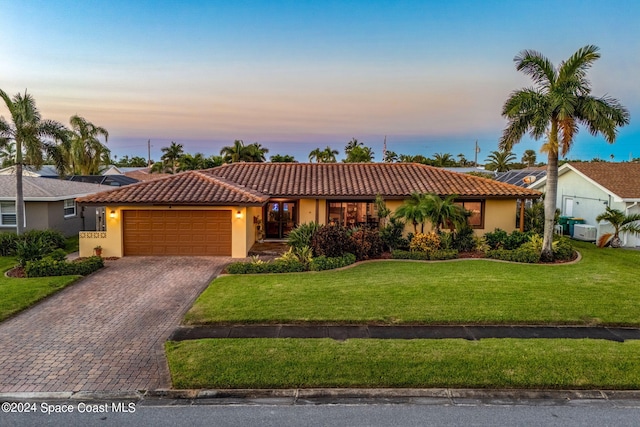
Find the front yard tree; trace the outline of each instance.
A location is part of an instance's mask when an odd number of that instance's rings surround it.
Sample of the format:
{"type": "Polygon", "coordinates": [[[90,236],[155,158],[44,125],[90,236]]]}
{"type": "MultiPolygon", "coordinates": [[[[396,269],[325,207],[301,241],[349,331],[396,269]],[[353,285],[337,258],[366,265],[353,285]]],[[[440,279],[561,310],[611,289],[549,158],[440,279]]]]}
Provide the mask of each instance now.
{"type": "Polygon", "coordinates": [[[504,103],[502,115],[509,120],[499,143],[501,150],[511,151],[514,144],[518,143],[527,132],[536,140],[546,136],[548,141],[544,148],[548,156],[545,207],[544,237],[541,259],[545,261],[553,261],[552,243],[557,192],[558,164],[559,155],[566,156],[570,149],[580,124],[584,125],[593,136],[601,134],[609,144],[615,142],[617,127],[629,124],[629,112],[615,99],[606,96],[598,98],[591,95],[591,85],[587,77],[587,71],[600,56],[597,46],[587,45],[574,53],[568,60],[561,62],[557,68],[541,53],[531,50],[524,50],[514,58],[516,69],[531,77],[535,87],[515,90],[504,103]]]}
{"type": "Polygon", "coordinates": [[[24,227],[24,201],[22,172],[25,161],[37,168],[41,167],[43,162],[43,151],[55,159],[57,168],[64,168],[64,163],[58,146],[50,140],[65,141],[67,137],[68,131],[61,123],[51,120],[43,120],[33,97],[25,92],[25,94],[16,94],[12,99],[0,88],[0,95],[9,110],[11,123],[0,116],[0,147],[11,143],[15,143],[16,191],[16,234],[22,234],[24,227]]]}
{"type": "Polygon", "coordinates": [[[67,153],[69,166],[73,174],[86,175],[95,175],[99,174],[101,164],[103,160],[108,159],[110,155],[110,151],[106,146],[109,136],[108,132],[105,128],[97,126],[78,115],[74,115],[70,119],[71,128],[69,142],[67,146],[68,152],[67,153]],[[105,145],[98,139],[101,135],[104,139],[105,145]]]}

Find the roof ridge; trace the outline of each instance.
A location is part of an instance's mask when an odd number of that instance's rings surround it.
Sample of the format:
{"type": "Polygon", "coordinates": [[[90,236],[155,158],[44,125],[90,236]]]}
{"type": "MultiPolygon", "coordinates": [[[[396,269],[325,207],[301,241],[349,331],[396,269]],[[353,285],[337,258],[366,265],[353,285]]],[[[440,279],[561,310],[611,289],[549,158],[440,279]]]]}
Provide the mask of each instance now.
{"type": "Polygon", "coordinates": [[[207,180],[212,182],[217,183],[234,191],[244,194],[251,197],[268,197],[268,195],[258,191],[249,188],[233,181],[212,175],[208,173],[203,170],[196,170],[192,172],[194,172],[199,176],[207,180]]]}

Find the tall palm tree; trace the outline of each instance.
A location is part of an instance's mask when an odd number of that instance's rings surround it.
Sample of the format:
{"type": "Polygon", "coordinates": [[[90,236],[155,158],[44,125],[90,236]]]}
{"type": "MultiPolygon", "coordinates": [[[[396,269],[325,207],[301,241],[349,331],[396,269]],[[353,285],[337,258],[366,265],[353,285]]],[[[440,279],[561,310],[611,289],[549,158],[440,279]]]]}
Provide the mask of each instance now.
{"type": "Polygon", "coordinates": [[[283,155],[277,154],[270,157],[270,161],[273,163],[276,162],[293,163],[297,163],[294,156],[290,155],[283,155]]]}
{"type": "Polygon", "coordinates": [[[315,159],[317,163],[336,163],[336,157],[339,153],[339,151],[331,149],[328,145],[324,150],[317,148],[311,151],[309,155],[309,160],[311,163],[315,159]]]}
{"type": "Polygon", "coordinates": [[[444,167],[451,166],[455,163],[453,156],[449,153],[435,153],[433,156],[434,162],[434,166],[440,167],[444,167]]]}
{"type": "Polygon", "coordinates": [[[253,143],[246,147],[248,149],[246,150],[247,156],[247,161],[256,162],[266,162],[266,155],[269,151],[269,149],[256,142],[253,143]]]}
{"type": "Polygon", "coordinates": [[[25,92],[25,94],[16,94],[12,99],[0,88],[0,95],[9,110],[12,123],[7,122],[4,117],[0,117],[0,146],[13,142],[15,146],[16,188],[16,234],[22,234],[24,227],[24,201],[22,172],[24,163],[28,159],[30,164],[36,167],[41,167],[43,160],[43,151],[53,155],[58,163],[57,168],[64,166],[60,152],[56,144],[52,143],[51,138],[55,141],[66,141],[68,130],[60,122],[49,120],[43,120],[33,97],[25,92]]]}
{"type": "Polygon", "coordinates": [[[243,141],[244,140],[235,140],[232,146],[226,146],[221,149],[220,155],[224,157],[226,163],[235,163],[243,161],[247,161],[249,154],[248,150],[243,141]]]}
{"type": "Polygon", "coordinates": [[[15,163],[15,142],[11,142],[7,141],[5,144],[0,143],[0,156],[1,164],[3,168],[11,166],[15,163]]]}
{"type": "Polygon", "coordinates": [[[344,160],[345,163],[355,163],[359,162],[364,163],[369,163],[373,161],[374,153],[370,147],[362,146],[356,146],[348,151],[345,159],[344,160]]]}
{"type": "Polygon", "coordinates": [[[580,124],[584,125],[592,135],[602,134],[607,142],[614,143],[618,127],[629,123],[629,112],[615,99],[608,97],[597,98],[591,95],[591,85],[587,77],[587,71],[600,56],[597,46],[588,45],[581,48],[556,68],[550,60],[537,51],[525,50],[515,57],[516,69],[523,72],[534,80],[535,87],[516,90],[509,97],[503,107],[502,115],[509,120],[500,140],[500,148],[509,152],[527,132],[536,140],[548,135],[548,150],[544,235],[541,259],[549,261],[553,259],[552,242],[557,193],[558,163],[559,154],[564,156],[569,152],[580,124]]]}
{"type": "Polygon", "coordinates": [[[510,170],[510,165],[514,162],[516,158],[515,154],[510,151],[504,150],[497,151],[492,151],[489,155],[485,161],[488,162],[485,166],[489,170],[500,172],[506,172],[510,170]]]}
{"type": "Polygon", "coordinates": [[[183,146],[182,144],[178,144],[172,141],[169,147],[162,147],[161,150],[164,153],[161,157],[161,161],[167,166],[170,171],[170,173],[175,174],[179,165],[180,158],[184,155],[183,146]]]}
{"type": "Polygon", "coordinates": [[[537,156],[535,151],[531,149],[526,149],[528,150],[525,150],[521,159],[521,162],[527,164],[528,167],[532,167],[535,163],[537,159],[537,156]]]}
{"type": "Polygon", "coordinates": [[[98,174],[105,154],[109,157],[110,151],[105,145],[108,141],[109,134],[105,128],[97,126],[78,115],[74,115],[70,119],[71,130],[68,145],[65,146],[67,153],[69,166],[72,174],[89,175],[94,175],[98,174]],[[100,136],[104,137],[104,145],[99,139],[100,136]]]}
{"type": "Polygon", "coordinates": [[[360,147],[364,145],[363,143],[358,141],[356,138],[353,138],[346,144],[345,149],[345,154],[348,155],[350,151],[357,147],[360,147]]]}
{"type": "Polygon", "coordinates": [[[606,211],[596,217],[596,221],[608,221],[614,228],[614,234],[607,233],[600,237],[600,246],[605,246],[601,243],[608,241],[611,237],[611,247],[618,248],[621,246],[621,241],[619,235],[621,232],[625,232],[638,235],[640,234],[640,214],[634,214],[626,215],[621,211],[607,206],[606,211]]]}
{"type": "Polygon", "coordinates": [[[386,151],[385,155],[383,159],[383,162],[388,163],[394,163],[398,161],[398,156],[396,152],[392,151],[386,151]]]}

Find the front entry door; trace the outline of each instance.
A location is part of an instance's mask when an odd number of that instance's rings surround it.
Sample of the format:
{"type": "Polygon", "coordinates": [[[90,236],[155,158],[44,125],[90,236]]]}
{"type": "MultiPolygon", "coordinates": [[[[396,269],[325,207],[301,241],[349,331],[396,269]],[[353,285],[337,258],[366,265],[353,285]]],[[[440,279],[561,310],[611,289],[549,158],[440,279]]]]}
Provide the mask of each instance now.
{"type": "Polygon", "coordinates": [[[280,201],[278,202],[270,202],[267,204],[265,217],[266,219],[266,238],[271,239],[281,239],[286,238],[290,231],[296,226],[295,222],[296,214],[295,216],[296,202],[291,202],[280,201]]]}

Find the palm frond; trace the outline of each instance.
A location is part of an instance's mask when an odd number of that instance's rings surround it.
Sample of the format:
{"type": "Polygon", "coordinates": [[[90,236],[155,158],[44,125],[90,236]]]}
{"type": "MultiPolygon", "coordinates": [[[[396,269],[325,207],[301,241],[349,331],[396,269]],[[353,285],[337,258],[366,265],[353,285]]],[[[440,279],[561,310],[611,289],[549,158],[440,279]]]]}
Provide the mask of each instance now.
{"type": "Polygon", "coordinates": [[[532,78],[539,88],[547,89],[551,87],[557,79],[557,73],[552,63],[543,55],[539,52],[534,50],[523,50],[514,58],[514,62],[516,62],[516,69],[523,72],[532,78]]]}

